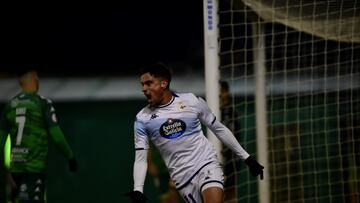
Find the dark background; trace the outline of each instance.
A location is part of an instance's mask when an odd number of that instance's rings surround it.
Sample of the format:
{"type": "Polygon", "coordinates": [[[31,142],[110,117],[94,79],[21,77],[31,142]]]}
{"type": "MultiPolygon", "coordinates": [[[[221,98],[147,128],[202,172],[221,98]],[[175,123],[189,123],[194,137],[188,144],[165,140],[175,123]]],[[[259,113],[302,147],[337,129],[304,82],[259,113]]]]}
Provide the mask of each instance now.
{"type": "MultiPolygon", "coordinates": [[[[203,14],[202,1],[186,1],[176,2],[161,0],[152,2],[123,1],[119,4],[107,5],[103,3],[75,5],[48,4],[37,5],[33,2],[28,5],[18,5],[0,6],[0,79],[14,76],[16,64],[37,64],[41,78],[50,77],[78,77],[134,75],[141,66],[160,61],[172,67],[174,73],[185,73],[189,70],[203,72],[203,14]]],[[[133,122],[136,114],[145,104],[143,100],[110,101],[94,102],[90,101],[68,102],[54,102],[62,129],[79,162],[79,171],[75,174],[68,171],[66,161],[52,143],[50,146],[47,194],[48,202],[130,202],[123,194],[133,189],[132,168],[134,159],[133,142],[133,122]]],[[[157,195],[151,177],[146,178],[145,193],[152,202],[157,202],[157,195]]],[[[3,110],[4,103],[0,103],[0,110],[3,110]]]]}
{"type": "Polygon", "coordinates": [[[2,37],[0,43],[0,69],[2,73],[12,71],[8,64],[19,63],[35,63],[40,65],[44,75],[54,76],[83,76],[103,74],[107,75],[120,74],[133,74],[138,67],[151,63],[161,61],[173,67],[180,74],[184,68],[202,71],[203,67],[203,26],[202,1],[180,1],[176,2],[161,0],[156,1],[123,1],[117,4],[108,5],[104,3],[88,4],[73,4],[67,5],[55,4],[3,6],[0,11],[0,28],[2,37]]]}

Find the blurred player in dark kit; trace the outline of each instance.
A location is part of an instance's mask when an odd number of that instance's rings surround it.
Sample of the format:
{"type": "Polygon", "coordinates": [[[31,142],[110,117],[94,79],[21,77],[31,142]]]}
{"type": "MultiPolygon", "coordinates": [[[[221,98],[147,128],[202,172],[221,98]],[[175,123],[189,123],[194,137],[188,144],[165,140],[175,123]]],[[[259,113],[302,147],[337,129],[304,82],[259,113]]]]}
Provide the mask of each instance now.
{"type": "Polygon", "coordinates": [[[11,177],[17,186],[12,189],[17,201],[21,203],[41,202],[45,202],[45,182],[47,166],[48,142],[48,138],[52,139],[60,151],[68,161],[70,171],[76,171],[78,166],[75,157],[64,136],[62,131],[59,126],[52,101],[37,94],[39,87],[39,83],[38,74],[34,67],[30,66],[25,66],[18,70],[18,79],[22,91],[19,93],[8,102],[2,112],[0,123],[0,157],[3,157],[4,146],[8,135],[10,135],[11,141],[11,162],[10,167],[11,177]]]}
{"type": "MultiPolygon", "coordinates": [[[[225,202],[237,202],[237,191],[236,193],[237,178],[236,174],[240,169],[240,163],[235,154],[225,145],[223,145],[222,150],[222,154],[224,159],[223,163],[225,179],[225,185],[224,192],[225,202]]],[[[224,81],[220,81],[220,101],[221,115],[222,123],[232,131],[235,137],[239,142],[240,136],[240,125],[237,120],[238,114],[236,110],[231,106],[231,102],[230,91],[228,83],[224,81]]]]}

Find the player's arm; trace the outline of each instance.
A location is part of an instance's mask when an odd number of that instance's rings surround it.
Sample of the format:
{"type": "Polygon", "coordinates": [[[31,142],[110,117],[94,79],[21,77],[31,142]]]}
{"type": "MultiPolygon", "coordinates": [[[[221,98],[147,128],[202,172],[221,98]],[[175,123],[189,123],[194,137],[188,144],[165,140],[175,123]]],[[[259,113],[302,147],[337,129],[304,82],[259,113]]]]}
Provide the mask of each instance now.
{"type": "Polygon", "coordinates": [[[75,157],[58,123],[54,107],[52,106],[52,102],[49,100],[45,100],[44,98],[43,109],[44,116],[48,129],[48,131],[51,137],[55,144],[58,149],[68,161],[69,170],[72,171],[76,171],[78,167],[78,165],[75,157]]]}
{"type": "Polygon", "coordinates": [[[130,197],[133,203],[144,203],[147,201],[147,197],[143,194],[143,189],[147,171],[147,158],[148,150],[146,149],[136,149],[135,154],[135,158],[133,172],[134,186],[133,191],[126,193],[125,195],[130,197]]]}
{"type": "Polygon", "coordinates": [[[65,158],[69,160],[69,159],[74,158],[74,155],[69,145],[66,140],[61,128],[57,125],[50,128],[49,127],[49,132],[53,140],[57,147],[61,152],[64,156],[65,158]]]}
{"type": "Polygon", "coordinates": [[[252,175],[255,177],[259,175],[261,180],[262,178],[263,180],[263,171],[264,167],[258,163],[255,159],[248,154],[237,141],[230,130],[224,125],[220,122],[216,120],[212,123],[213,124],[208,126],[211,131],[230,149],[239,157],[244,160],[244,161],[248,166],[252,175]]]}
{"type": "Polygon", "coordinates": [[[247,152],[247,151],[243,149],[243,148],[238,142],[232,132],[223,124],[214,118],[215,119],[212,123],[211,125],[207,126],[215,135],[218,139],[222,142],[230,149],[235,153],[238,158],[239,156],[242,160],[246,160],[250,155],[247,152]]]}
{"type": "Polygon", "coordinates": [[[249,168],[252,175],[256,176],[260,175],[261,180],[263,177],[263,166],[259,164],[256,160],[247,153],[238,142],[232,132],[223,124],[216,119],[211,110],[206,103],[202,98],[198,98],[198,102],[197,105],[200,110],[200,118],[201,122],[207,126],[215,135],[218,139],[222,142],[247,164],[249,168]]]}
{"type": "Polygon", "coordinates": [[[78,167],[78,164],[73,152],[72,151],[67,141],[66,140],[64,135],[62,131],[58,125],[54,126],[49,128],[49,133],[58,149],[64,156],[68,161],[68,166],[70,171],[74,172],[77,171],[78,167]]]}
{"type": "Polygon", "coordinates": [[[134,124],[134,135],[135,155],[135,159],[133,167],[133,178],[134,182],[133,191],[126,193],[126,196],[129,196],[134,203],[143,203],[147,201],[147,198],[143,193],[144,184],[147,172],[148,164],[147,159],[148,161],[148,153],[149,145],[147,136],[146,131],[143,125],[142,126],[142,122],[137,120],[134,124]]]}
{"type": "Polygon", "coordinates": [[[148,150],[146,149],[137,149],[135,152],[135,158],[133,171],[134,185],[134,191],[140,191],[142,194],[147,171],[148,164],[147,162],[147,158],[148,150]]]}

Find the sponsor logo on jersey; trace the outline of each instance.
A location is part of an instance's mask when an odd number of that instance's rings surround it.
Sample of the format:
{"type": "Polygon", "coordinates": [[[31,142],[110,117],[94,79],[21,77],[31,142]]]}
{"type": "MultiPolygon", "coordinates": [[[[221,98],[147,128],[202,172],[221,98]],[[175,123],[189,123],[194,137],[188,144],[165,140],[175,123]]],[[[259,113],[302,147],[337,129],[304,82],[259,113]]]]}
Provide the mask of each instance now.
{"type": "Polygon", "coordinates": [[[26,184],[21,184],[20,186],[19,193],[18,195],[20,199],[24,200],[28,200],[29,198],[29,193],[27,192],[28,188],[26,184]]]}
{"type": "Polygon", "coordinates": [[[15,147],[12,149],[12,153],[13,153],[28,154],[29,152],[29,148],[23,147],[15,147]]]}
{"type": "Polygon", "coordinates": [[[29,148],[23,147],[14,147],[11,151],[11,161],[14,163],[23,163],[27,161],[26,159],[27,155],[28,153],[29,155],[29,148]]]}
{"type": "Polygon", "coordinates": [[[23,192],[27,191],[27,185],[25,184],[21,184],[20,187],[20,191],[23,192]]]}
{"type": "Polygon", "coordinates": [[[162,124],[159,130],[161,136],[167,139],[175,139],[179,137],[184,134],[185,130],[186,130],[186,126],[185,122],[179,119],[171,119],[171,118],[166,121],[166,122],[162,124]]]}
{"type": "Polygon", "coordinates": [[[35,103],[31,100],[29,99],[26,99],[22,100],[18,100],[18,103],[21,104],[33,104],[35,103]]]}

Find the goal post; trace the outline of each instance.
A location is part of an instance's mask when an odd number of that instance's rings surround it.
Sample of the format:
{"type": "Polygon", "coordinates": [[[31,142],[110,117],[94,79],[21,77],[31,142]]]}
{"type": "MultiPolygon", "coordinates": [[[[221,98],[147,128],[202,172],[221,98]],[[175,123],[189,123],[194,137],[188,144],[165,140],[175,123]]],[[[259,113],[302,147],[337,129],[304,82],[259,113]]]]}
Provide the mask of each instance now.
{"type": "Polygon", "coordinates": [[[268,147],[268,136],[267,129],[266,106],[266,73],[265,44],[264,25],[260,22],[252,25],[254,52],[253,51],[254,61],[255,93],[255,97],[256,133],[256,143],[257,159],[264,167],[264,175],[265,179],[261,180],[258,184],[259,198],[259,203],[267,203],[270,201],[269,186],[269,180],[268,147]]]}
{"type": "MultiPolygon", "coordinates": [[[[205,94],[207,102],[210,108],[213,112],[216,117],[220,119],[219,96],[219,84],[218,82],[220,78],[219,75],[219,60],[218,55],[219,51],[218,46],[218,8],[218,0],[203,0],[204,34],[204,41],[205,81],[205,94]]],[[[207,135],[208,139],[212,142],[217,152],[219,158],[222,163],[222,157],[221,152],[222,146],[220,142],[216,136],[209,130],[207,130],[207,135]]]]}

